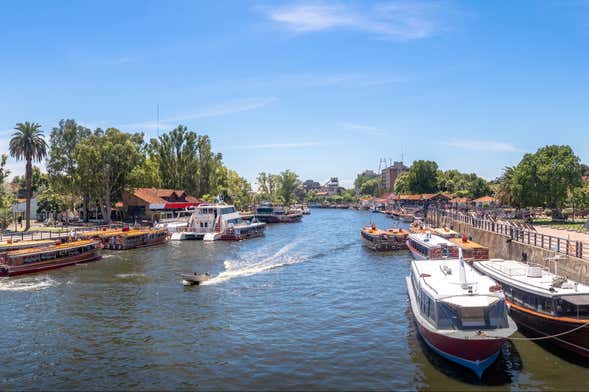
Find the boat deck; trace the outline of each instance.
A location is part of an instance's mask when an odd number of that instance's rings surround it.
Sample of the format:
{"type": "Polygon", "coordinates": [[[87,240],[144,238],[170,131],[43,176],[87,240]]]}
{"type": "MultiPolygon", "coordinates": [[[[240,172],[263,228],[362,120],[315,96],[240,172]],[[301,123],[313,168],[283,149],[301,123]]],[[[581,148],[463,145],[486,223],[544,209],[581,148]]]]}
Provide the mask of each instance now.
{"type": "Polygon", "coordinates": [[[570,285],[563,285],[557,288],[553,284],[555,280],[562,277],[536,266],[532,266],[523,262],[511,260],[492,259],[488,261],[480,261],[473,263],[480,271],[503,280],[508,284],[525,287],[531,289],[538,294],[549,297],[556,295],[560,296],[569,295],[589,295],[589,286],[580,283],[568,281],[570,285]],[[537,274],[535,278],[530,272],[537,274]],[[536,268],[531,272],[530,268],[536,268]]]}

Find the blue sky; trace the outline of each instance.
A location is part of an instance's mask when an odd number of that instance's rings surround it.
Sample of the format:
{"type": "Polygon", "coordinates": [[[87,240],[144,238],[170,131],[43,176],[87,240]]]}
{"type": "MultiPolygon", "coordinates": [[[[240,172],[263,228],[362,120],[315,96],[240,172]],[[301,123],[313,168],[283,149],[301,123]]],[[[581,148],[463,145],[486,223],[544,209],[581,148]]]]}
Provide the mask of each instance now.
{"type": "MultiPolygon", "coordinates": [[[[349,187],[358,171],[378,168],[379,158],[436,160],[441,168],[475,172],[489,179],[496,177],[504,166],[517,163],[523,154],[546,144],[570,144],[585,163],[589,161],[589,139],[587,135],[589,112],[589,1],[456,2],[370,1],[271,2],[211,1],[161,2],[145,1],[99,1],[4,2],[0,20],[0,150],[5,151],[15,123],[28,120],[41,123],[47,135],[61,118],[73,118],[91,128],[115,126],[126,131],[144,131],[149,138],[157,134],[156,107],[160,106],[160,128],[162,132],[180,123],[212,137],[214,150],[223,152],[226,164],[252,181],[259,171],[276,172],[289,168],[306,178],[324,181],[336,175],[349,187]]],[[[14,174],[23,173],[23,163],[9,162],[14,174]]]]}

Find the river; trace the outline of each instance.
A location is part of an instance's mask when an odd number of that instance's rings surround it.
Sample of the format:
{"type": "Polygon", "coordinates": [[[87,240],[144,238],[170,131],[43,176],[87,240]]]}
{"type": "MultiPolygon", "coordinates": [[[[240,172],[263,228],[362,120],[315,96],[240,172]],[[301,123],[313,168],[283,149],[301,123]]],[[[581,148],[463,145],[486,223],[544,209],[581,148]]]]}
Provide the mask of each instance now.
{"type": "Polygon", "coordinates": [[[102,261],[19,278],[0,278],[0,359],[0,389],[93,389],[202,389],[311,390],[326,389],[353,390],[485,390],[589,389],[589,369],[572,360],[552,354],[545,345],[519,340],[505,345],[501,359],[479,381],[474,375],[430,353],[416,334],[408,304],[404,278],[408,273],[410,255],[407,251],[378,255],[360,246],[359,228],[373,221],[380,226],[391,226],[393,221],[380,214],[359,211],[315,209],[298,224],[270,225],[264,237],[238,243],[185,242],[122,252],[105,252],[102,261]],[[207,270],[216,276],[204,286],[187,288],[181,286],[179,274],[207,270]]]}

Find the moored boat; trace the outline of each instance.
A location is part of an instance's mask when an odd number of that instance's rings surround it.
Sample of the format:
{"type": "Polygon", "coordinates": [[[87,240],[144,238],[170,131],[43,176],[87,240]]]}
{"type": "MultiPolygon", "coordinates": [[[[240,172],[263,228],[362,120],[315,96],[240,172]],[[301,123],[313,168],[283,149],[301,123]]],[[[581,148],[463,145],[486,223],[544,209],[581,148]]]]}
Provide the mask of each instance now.
{"type": "Polygon", "coordinates": [[[262,222],[245,220],[233,205],[222,203],[216,204],[202,204],[198,206],[191,217],[186,231],[172,233],[171,240],[202,240],[213,241],[215,240],[236,241],[262,236],[266,228],[266,224],[262,222]]]}
{"type": "Polygon", "coordinates": [[[457,232],[445,226],[443,227],[439,227],[431,229],[432,233],[433,234],[446,239],[456,238],[460,238],[460,233],[457,232]]]}
{"type": "Polygon", "coordinates": [[[126,250],[130,249],[157,245],[165,243],[168,239],[168,232],[164,229],[134,229],[124,228],[120,229],[84,232],[80,233],[80,238],[99,240],[105,249],[116,250],[126,250]]]}
{"type": "Polygon", "coordinates": [[[393,228],[386,230],[378,229],[374,224],[369,227],[362,228],[361,233],[361,237],[364,245],[375,251],[389,251],[402,249],[406,249],[407,247],[406,243],[409,232],[401,228],[393,228]]]}
{"type": "Polygon", "coordinates": [[[492,259],[488,261],[479,261],[472,263],[476,269],[492,278],[501,284],[505,293],[511,316],[522,330],[535,337],[543,338],[563,349],[589,359],[589,286],[571,280],[537,266],[518,261],[508,260],[492,259]]]}
{"type": "Polygon", "coordinates": [[[56,240],[34,240],[30,241],[9,241],[0,244],[0,254],[3,254],[7,252],[17,250],[31,248],[35,248],[52,246],[56,244],[56,240]]]}
{"type": "Polygon", "coordinates": [[[429,347],[439,355],[471,370],[480,378],[488,367],[499,357],[502,343],[517,330],[515,323],[509,318],[504,294],[492,279],[478,272],[459,258],[447,260],[413,260],[410,275],[406,280],[412,313],[416,322],[418,332],[429,347]]]}
{"type": "Polygon", "coordinates": [[[6,252],[0,255],[0,276],[11,276],[39,272],[97,260],[101,258],[99,251],[99,242],[91,240],[81,240],[61,244],[39,247],[19,249],[6,252]]]}
{"type": "Polygon", "coordinates": [[[408,235],[407,246],[412,253],[415,259],[421,260],[422,259],[438,260],[442,259],[457,258],[459,251],[459,247],[446,239],[433,235],[429,232],[423,233],[413,233],[408,235]]]}
{"type": "Polygon", "coordinates": [[[266,223],[291,223],[300,222],[303,215],[301,211],[286,211],[283,207],[279,206],[275,206],[271,203],[264,202],[259,205],[255,212],[255,217],[258,221],[266,223]]]}
{"type": "Polygon", "coordinates": [[[489,260],[489,248],[470,240],[464,235],[460,238],[449,238],[448,240],[453,243],[457,245],[461,248],[464,259],[469,262],[474,261],[489,260]]]}

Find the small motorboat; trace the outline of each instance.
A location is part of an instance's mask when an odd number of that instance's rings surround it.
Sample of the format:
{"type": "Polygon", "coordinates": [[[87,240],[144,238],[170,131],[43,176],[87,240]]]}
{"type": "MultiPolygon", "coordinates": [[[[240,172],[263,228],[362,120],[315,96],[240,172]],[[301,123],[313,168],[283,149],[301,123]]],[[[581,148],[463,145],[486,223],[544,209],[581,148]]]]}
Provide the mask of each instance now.
{"type": "Polygon", "coordinates": [[[208,273],[199,273],[195,272],[192,274],[188,274],[182,275],[182,285],[187,286],[200,285],[201,283],[211,279],[211,275],[208,273]]]}

